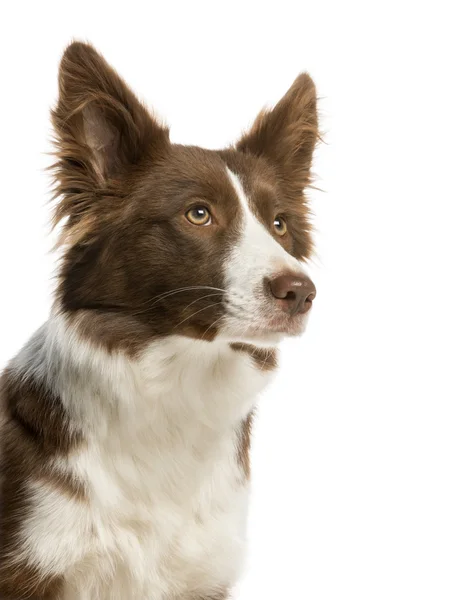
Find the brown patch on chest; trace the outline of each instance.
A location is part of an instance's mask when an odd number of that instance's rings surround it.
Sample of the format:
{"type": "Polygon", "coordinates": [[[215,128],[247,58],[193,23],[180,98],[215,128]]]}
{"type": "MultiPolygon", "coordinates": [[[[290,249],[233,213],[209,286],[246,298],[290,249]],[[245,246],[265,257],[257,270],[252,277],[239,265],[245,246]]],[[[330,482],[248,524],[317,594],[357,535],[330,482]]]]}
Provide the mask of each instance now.
{"type": "MultiPolygon", "coordinates": [[[[251,472],[250,456],[252,428],[254,415],[253,410],[241,423],[238,435],[238,461],[243,470],[245,477],[249,480],[251,472]]],[[[257,368],[263,371],[273,371],[277,366],[277,353],[276,349],[269,349],[259,348],[250,344],[236,343],[232,343],[231,348],[236,351],[248,354],[255,364],[257,368]]]]}
{"type": "Polygon", "coordinates": [[[256,366],[258,368],[262,371],[272,371],[278,366],[277,355],[277,350],[270,348],[260,348],[250,344],[240,343],[232,343],[231,348],[236,351],[248,354],[256,366]]]}
{"type": "Polygon", "coordinates": [[[252,426],[253,420],[253,412],[249,412],[251,413],[242,421],[239,432],[238,441],[238,461],[243,470],[245,477],[249,480],[251,473],[250,455],[252,426]]]}
{"type": "Polygon", "coordinates": [[[81,442],[81,435],[72,428],[69,417],[63,406],[61,399],[36,378],[26,376],[22,373],[6,370],[2,377],[0,392],[2,396],[7,419],[9,419],[11,429],[15,429],[18,435],[31,444],[44,456],[52,456],[56,454],[67,453],[81,442]]]}
{"type": "Polygon", "coordinates": [[[35,482],[43,483],[64,495],[79,501],[85,501],[84,485],[54,467],[53,461],[74,451],[82,444],[82,436],[71,429],[69,419],[59,397],[55,396],[38,381],[24,378],[23,374],[8,370],[3,375],[0,382],[0,408],[2,415],[0,433],[0,598],[35,598],[53,600],[58,598],[62,583],[59,578],[49,577],[22,561],[11,562],[10,557],[18,556],[22,543],[17,535],[31,508],[31,494],[29,485],[35,482]]]}
{"type": "Polygon", "coordinates": [[[1,600],[61,600],[64,583],[64,578],[45,575],[37,569],[25,564],[16,564],[14,569],[7,570],[3,568],[2,562],[0,562],[0,596],[1,600]]]}

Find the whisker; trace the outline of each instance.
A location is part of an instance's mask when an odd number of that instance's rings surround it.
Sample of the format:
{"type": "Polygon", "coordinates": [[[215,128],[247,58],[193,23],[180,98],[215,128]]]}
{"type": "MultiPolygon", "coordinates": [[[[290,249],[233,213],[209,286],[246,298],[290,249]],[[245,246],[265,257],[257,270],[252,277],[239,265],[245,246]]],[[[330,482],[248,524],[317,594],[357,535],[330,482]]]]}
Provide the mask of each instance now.
{"type": "Polygon", "coordinates": [[[185,286],[187,287],[177,288],[173,290],[169,290],[151,298],[141,304],[148,304],[152,303],[151,306],[158,302],[166,297],[182,292],[192,290],[212,290],[220,292],[225,293],[226,290],[219,288],[211,286],[185,286]]]}
{"type": "Polygon", "coordinates": [[[203,340],[205,336],[210,329],[215,326],[215,324],[226,316],[226,314],[224,314],[219,317],[206,329],[201,337],[202,341],[203,340]]]}
{"type": "Polygon", "coordinates": [[[261,368],[261,370],[264,370],[264,368],[268,359],[270,359],[274,353],[276,349],[274,347],[269,354],[267,354],[261,368]]]}
{"type": "Polygon", "coordinates": [[[197,314],[203,311],[204,310],[211,308],[215,306],[220,305],[223,303],[221,302],[217,302],[203,308],[195,312],[191,315],[187,317],[178,323],[174,328],[175,329],[180,325],[197,314]]]}
{"type": "Polygon", "coordinates": [[[183,310],[184,311],[188,308],[193,304],[202,300],[209,297],[220,295],[220,292],[214,292],[216,293],[208,294],[197,299],[188,304],[183,310]]]}
{"type": "MultiPolygon", "coordinates": [[[[245,335],[251,324],[250,321],[246,321],[247,324],[243,330],[242,333],[239,334],[242,339],[244,335],[245,335]]],[[[243,343],[245,342],[240,342],[243,343]]]]}
{"type": "MultiPolygon", "coordinates": [[[[160,298],[156,297],[157,300],[147,307],[141,310],[133,312],[133,316],[139,315],[149,311],[154,305],[161,300],[173,295],[179,291],[186,291],[189,289],[201,289],[199,286],[194,288],[185,288],[171,292],[161,296],[160,298]]],[[[221,294],[226,292],[224,290],[220,291],[199,298],[195,300],[188,305],[189,306],[195,302],[197,302],[202,299],[207,297],[214,296],[221,294]]],[[[219,289],[217,288],[208,288],[211,289],[219,289]]],[[[201,288],[205,290],[205,287],[201,288]]],[[[145,304],[147,303],[142,303],[145,304]]]]}

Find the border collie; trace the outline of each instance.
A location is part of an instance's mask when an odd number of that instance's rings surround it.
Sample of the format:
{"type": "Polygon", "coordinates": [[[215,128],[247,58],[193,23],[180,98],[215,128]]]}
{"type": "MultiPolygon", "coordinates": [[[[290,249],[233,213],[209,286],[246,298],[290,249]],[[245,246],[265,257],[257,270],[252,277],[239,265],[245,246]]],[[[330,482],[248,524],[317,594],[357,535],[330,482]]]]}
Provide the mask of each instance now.
{"type": "Polygon", "coordinates": [[[52,114],[56,143],[56,224],[60,222],[62,255],[53,307],[48,320],[7,366],[0,381],[1,416],[0,599],[95,600],[225,600],[238,577],[244,558],[246,516],[250,474],[250,429],[256,400],[276,369],[276,348],[282,337],[302,334],[316,291],[303,266],[312,251],[311,228],[304,190],[310,182],[311,159],[318,136],[315,87],[309,76],[301,73],[275,108],[261,112],[250,129],[233,146],[217,151],[170,143],[168,130],[146,108],[92,46],[75,41],[66,49],[60,65],[58,102],[52,114]]]}

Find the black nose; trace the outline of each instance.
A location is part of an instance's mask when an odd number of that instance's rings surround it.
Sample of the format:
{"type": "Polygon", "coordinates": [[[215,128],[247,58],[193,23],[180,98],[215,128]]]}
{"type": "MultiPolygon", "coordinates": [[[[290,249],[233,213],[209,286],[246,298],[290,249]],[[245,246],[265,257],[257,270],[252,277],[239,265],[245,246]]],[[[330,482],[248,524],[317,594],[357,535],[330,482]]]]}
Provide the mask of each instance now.
{"type": "Polygon", "coordinates": [[[316,295],[316,289],[314,284],[308,277],[304,275],[284,274],[276,277],[269,282],[270,289],[273,296],[277,299],[281,301],[282,309],[291,315],[300,314],[304,314],[311,308],[312,302],[316,295]]]}

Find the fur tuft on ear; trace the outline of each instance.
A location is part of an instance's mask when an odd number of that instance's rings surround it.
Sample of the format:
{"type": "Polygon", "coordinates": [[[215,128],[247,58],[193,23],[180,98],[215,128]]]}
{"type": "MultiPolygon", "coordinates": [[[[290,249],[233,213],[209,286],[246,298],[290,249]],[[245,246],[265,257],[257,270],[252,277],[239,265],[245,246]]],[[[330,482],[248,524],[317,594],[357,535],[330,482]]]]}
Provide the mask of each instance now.
{"type": "Polygon", "coordinates": [[[75,226],[79,219],[89,214],[96,197],[122,195],[119,184],[130,170],[146,159],[155,160],[163,154],[169,142],[168,129],[158,124],[125,83],[92,46],[74,41],[66,50],[62,58],[59,71],[59,96],[57,105],[52,112],[52,120],[55,132],[58,162],[53,166],[56,182],[56,197],[60,198],[55,215],[55,223],[67,215],[75,226]]]}
{"type": "Polygon", "coordinates": [[[296,79],[291,87],[273,109],[261,111],[250,130],[246,133],[236,145],[238,150],[260,156],[264,156],[275,165],[286,187],[294,194],[301,193],[310,182],[310,171],[313,153],[318,137],[317,103],[315,86],[311,78],[306,73],[302,73],[296,79]]]}

